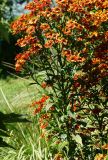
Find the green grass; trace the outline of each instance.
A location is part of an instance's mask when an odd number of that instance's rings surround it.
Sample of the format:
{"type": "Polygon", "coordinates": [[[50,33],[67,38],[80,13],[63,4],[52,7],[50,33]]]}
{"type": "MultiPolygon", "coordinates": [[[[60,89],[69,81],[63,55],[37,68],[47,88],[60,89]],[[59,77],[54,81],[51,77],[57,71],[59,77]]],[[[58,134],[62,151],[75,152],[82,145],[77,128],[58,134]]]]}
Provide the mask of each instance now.
{"type": "Polygon", "coordinates": [[[8,104],[7,106],[6,100],[6,98],[12,108],[13,112],[15,110],[19,111],[17,110],[21,110],[25,108],[26,108],[25,111],[29,108],[29,106],[33,99],[35,99],[37,92],[37,90],[35,86],[29,86],[29,83],[32,81],[22,78],[16,78],[18,79],[8,77],[6,80],[0,80],[0,107],[1,105],[0,110],[3,111],[8,111],[9,109],[8,104]]]}
{"type": "Polygon", "coordinates": [[[40,132],[41,132],[39,128],[37,119],[33,114],[33,110],[34,109],[30,108],[30,105],[35,98],[39,96],[38,91],[39,87],[38,89],[35,85],[31,86],[28,84],[33,81],[22,78],[13,78],[9,77],[5,80],[1,79],[0,82],[0,111],[7,113],[13,112],[23,114],[28,114],[28,119],[32,121],[31,123],[21,123],[9,124],[8,129],[9,129],[10,137],[5,140],[14,147],[15,147],[15,150],[10,148],[0,148],[0,160],[48,160],[47,155],[49,154],[47,149],[48,145],[43,139],[40,139],[40,132]]]}

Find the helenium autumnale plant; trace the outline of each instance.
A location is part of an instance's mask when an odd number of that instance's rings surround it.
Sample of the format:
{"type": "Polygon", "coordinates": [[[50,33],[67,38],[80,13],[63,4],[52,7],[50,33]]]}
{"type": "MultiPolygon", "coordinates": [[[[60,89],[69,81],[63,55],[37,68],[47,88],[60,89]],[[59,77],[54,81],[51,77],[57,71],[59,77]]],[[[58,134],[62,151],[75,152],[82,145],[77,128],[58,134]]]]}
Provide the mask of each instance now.
{"type": "Polygon", "coordinates": [[[107,103],[108,89],[108,44],[108,1],[106,0],[64,0],[56,0],[56,2],[48,0],[34,0],[26,5],[25,9],[29,10],[30,12],[21,16],[21,17],[12,23],[11,27],[13,31],[13,34],[20,34],[21,38],[17,40],[17,45],[23,48],[23,52],[18,54],[16,57],[16,63],[15,67],[17,72],[21,71],[32,77],[36,84],[42,87],[45,91],[41,98],[36,100],[32,105],[35,108],[34,113],[39,119],[40,128],[42,129],[42,135],[47,141],[52,142],[49,149],[55,159],[65,159],[74,160],[78,159],[85,160],[96,160],[100,158],[107,159],[107,154],[108,144],[107,140],[108,136],[108,117],[107,103]],[[43,75],[43,79],[38,78],[41,74],[43,75]]]}

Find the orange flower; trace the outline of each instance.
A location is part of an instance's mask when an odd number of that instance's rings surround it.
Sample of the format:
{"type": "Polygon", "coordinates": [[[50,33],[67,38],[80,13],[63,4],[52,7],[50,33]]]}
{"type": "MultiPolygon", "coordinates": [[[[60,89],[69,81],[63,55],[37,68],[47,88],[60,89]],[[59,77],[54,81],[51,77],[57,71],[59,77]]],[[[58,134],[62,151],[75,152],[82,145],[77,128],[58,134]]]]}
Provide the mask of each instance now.
{"type": "Polygon", "coordinates": [[[26,47],[24,46],[32,44],[36,42],[36,38],[29,35],[27,36],[23,37],[25,38],[18,39],[16,45],[19,45],[21,47],[26,47]]]}
{"type": "Polygon", "coordinates": [[[18,59],[18,63],[22,65],[26,62],[24,59],[20,59],[19,61],[18,59]]]}
{"type": "Polygon", "coordinates": [[[55,109],[55,107],[53,106],[49,108],[51,109],[49,110],[54,111],[55,109]]]}
{"type": "Polygon", "coordinates": [[[57,6],[53,8],[52,7],[52,11],[51,15],[56,14],[56,16],[60,16],[62,14],[61,9],[61,8],[57,6]]]}
{"type": "Polygon", "coordinates": [[[63,154],[57,153],[59,154],[55,154],[54,159],[55,160],[63,160],[62,155],[63,154]]]}
{"type": "Polygon", "coordinates": [[[72,55],[72,51],[70,50],[63,50],[62,53],[62,55],[68,57],[66,56],[71,56],[72,55]]]}
{"type": "Polygon", "coordinates": [[[106,160],[106,157],[108,157],[104,154],[97,154],[94,160],[106,160]]]}
{"type": "Polygon", "coordinates": [[[51,30],[50,32],[44,33],[45,37],[48,39],[52,39],[53,38],[53,34],[51,30]]]}
{"type": "Polygon", "coordinates": [[[71,35],[72,35],[72,33],[71,29],[68,29],[66,28],[62,30],[64,34],[68,36],[71,35]]]}
{"type": "Polygon", "coordinates": [[[42,108],[43,108],[43,104],[41,104],[38,106],[39,107],[34,110],[34,115],[35,115],[40,112],[41,112],[42,108]]]}
{"type": "Polygon", "coordinates": [[[76,26],[77,22],[76,22],[72,20],[68,20],[66,23],[66,28],[69,29],[74,29],[76,26]]]}
{"type": "Polygon", "coordinates": [[[26,30],[26,33],[30,35],[34,33],[35,33],[35,26],[31,25],[33,26],[29,26],[26,30]]]}
{"type": "Polygon", "coordinates": [[[47,121],[46,123],[42,123],[40,126],[41,129],[45,129],[48,125],[47,121]]]}
{"type": "Polygon", "coordinates": [[[47,40],[45,44],[44,45],[45,48],[51,48],[53,46],[54,42],[53,40],[47,40]]]}
{"type": "Polygon", "coordinates": [[[99,64],[100,63],[100,59],[98,58],[93,58],[92,61],[93,64],[99,64]]]}
{"type": "Polygon", "coordinates": [[[27,51],[22,54],[21,59],[28,60],[30,56],[29,52],[27,51]]]}
{"type": "Polygon", "coordinates": [[[93,25],[97,26],[98,28],[100,25],[100,24],[108,20],[107,11],[108,10],[102,10],[104,11],[100,10],[97,10],[96,12],[92,14],[92,18],[94,22],[93,21],[93,25]]]}
{"type": "Polygon", "coordinates": [[[98,36],[98,32],[94,31],[92,32],[90,32],[89,37],[92,38],[93,37],[97,37],[98,36]]]}
{"type": "Polygon", "coordinates": [[[68,56],[67,59],[68,61],[73,62],[84,62],[85,60],[85,58],[83,57],[81,57],[77,55],[70,55],[72,56],[68,56]]]}
{"type": "Polygon", "coordinates": [[[44,104],[49,97],[50,96],[43,95],[41,99],[32,103],[32,106],[43,104],[44,104]]]}
{"type": "Polygon", "coordinates": [[[73,107],[73,108],[74,113],[77,109],[77,106],[75,104],[73,107]]]}
{"type": "Polygon", "coordinates": [[[29,2],[25,7],[25,9],[34,11],[36,8],[36,4],[33,0],[32,2],[29,2]]]}
{"type": "Polygon", "coordinates": [[[20,70],[21,72],[22,67],[20,63],[19,65],[18,61],[15,65],[15,70],[19,72],[20,70]]]}
{"type": "Polygon", "coordinates": [[[75,73],[73,79],[74,81],[79,80],[77,79],[81,76],[79,74],[75,73]]]}
{"type": "Polygon", "coordinates": [[[50,29],[50,28],[49,24],[45,23],[42,23],[40,27],[41,30],[45,31],[49,29],[50,29]]]}
{"type": "Polygon", "coordinates": [[[41,103],[47,102],[45,101],[50,97],[45,95],[43,96],[42,97],[40,100],[41,103]]]}
{"type": "Polygon", "coordinates": [[[108,144],[104,144],[102,147],[102,149],[108,150],[108,144]]]}
{"type": "Polygon", "coordinates": [[[17,60],[21,58],[22,54],[20,54],[20,53],[16,55],[15,60],[17,60]]]}
{"type": "Polygon", "coordinates": [[[56,2],[60,7],[64,7],[68,4],[68,0],[56,0],[56,2]]]}
{"type": "Polygon", "coordinates": [[[45,82],[44,81],[41,85],[41,87],[45,89],[47,87],[47,83],[45,82]]]}

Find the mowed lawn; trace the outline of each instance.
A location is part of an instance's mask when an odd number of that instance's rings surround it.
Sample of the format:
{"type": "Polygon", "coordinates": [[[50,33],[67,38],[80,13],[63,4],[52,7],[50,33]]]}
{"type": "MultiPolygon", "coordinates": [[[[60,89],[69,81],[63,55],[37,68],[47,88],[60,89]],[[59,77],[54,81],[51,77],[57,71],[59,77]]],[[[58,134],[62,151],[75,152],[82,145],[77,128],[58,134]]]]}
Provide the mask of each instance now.
{"type": "Polygon", "coordinates": [[[21,77],[17,78],[7,77],[7,79],[0,79],[0,111],[7,112],[13,111],[17,111],[21,112],[21,110],[24,110],[24,112],[28,111],[30,109],[30,105],[35,98],[37,94],[37,89],[35,85],[28,85],[32,82],[34,81],[23,78],[19,78],[21,77]]]}
{"type": "Polygon", "coordinates": [[[29,80],[22,78],[15,78],[9,77],[6,79],[0,79],[0,112],[6,113],[10,113],[14,112],[20,114],[26,115],[27,119],[30,120],[30,123],[19,123],[7,124],[8,133],[11,137],[6,137],[4,138],[6,142],[15,148],[16,149],[1,147],[0,150],[0,160],[43,160],[44,152],[47,154],[45,151],[46,151],[46,144],[43,140],[41,144],[40,135],[41,133],[38,124],[37,117],[33,115],[34,109],[35,108],[30,107],[31,103],[37,98],[40,96],[39,91],[38,93],[39,89],[36,85],[30,85],[28,84],[33,83],[33,81],[29,79],[29,80]]]}

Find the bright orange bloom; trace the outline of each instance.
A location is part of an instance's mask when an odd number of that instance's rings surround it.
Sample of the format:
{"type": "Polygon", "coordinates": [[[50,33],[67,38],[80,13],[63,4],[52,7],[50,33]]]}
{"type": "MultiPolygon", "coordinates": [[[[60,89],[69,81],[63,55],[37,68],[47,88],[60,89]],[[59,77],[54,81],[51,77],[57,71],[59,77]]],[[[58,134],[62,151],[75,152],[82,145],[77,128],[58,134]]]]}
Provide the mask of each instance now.
{"type": "Polygon", "coordinates": [[[40,126],[41,129],[45,129],[48,125],[47,121],[46,123],[42,123],[40,126]]]}
{"type": "Polygon", "coordinates": [[[43,104],[42,104],[38,105],[38,106],[34,111],[34,115],[35,115],[40,112],[41,112],[42,108],[43,108],[43,104]]]}
{"type": "Polygon", "coordinates": [[[104,144],[102,147],[102,149],[107,150],[108,150],[108,144],[104,144]]]}
{"type": "Polygon", "coordinates": [[[47,83],[45,82],[44,81],[41,85],[41,87],[45,89],[47,87],[47,83]]]}
{"type": "Polygon", "coordinates": [[[31,25],[33,26],[29,26],[26,30],[26,33],[29,35],[33,35],[31,34],[35,33],[35,26],[31,25]]]}
{"type": "Polygon", "coordinates": [[[17,72],[21,71],[22,68],[21,64],[17,62],[15,65],[15,69],[17,72]]]}
{"type": "Polygon", "coordinates": [[[49,97],[50,96],[43,95],[41,99],[32,103],[32,106],[43,104],[44,104],[49,97]]]}
{"type": "Polygon", "coordinates": [[[94,160],[106,160],[107,155],[103,154],[97,154],[94,160]]]}
{"type": "Polygon", "coordinates": [[[44,43],[45,48],[51,48],[53,46],[54,42],[53,40],[47,40],[45,44],[44,43]]]}
{"type": "Polygon", "coordinates": [[[18,39],[16,44],[20,46],[21,47],[26,47],[24,46],[29,45],[33,43],[36,43],[36,38],[29,35],[27,36],[23,37],[25,38],[18,39]]]}
{"type": "Polygon", "coordinates": [[[99,58],[93,58],[92,61],[93,64],[99,64],[101,62],[99,58]]]}
{"type": "Polygon", "coordinates": [[[49,24],[45,23],[43,23],[40,25],[40,29],[42,29],[44,31],[50,29],[50,28],[49,24]]]}

